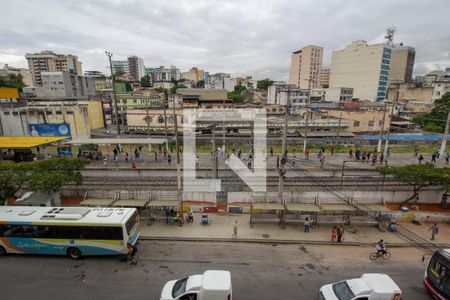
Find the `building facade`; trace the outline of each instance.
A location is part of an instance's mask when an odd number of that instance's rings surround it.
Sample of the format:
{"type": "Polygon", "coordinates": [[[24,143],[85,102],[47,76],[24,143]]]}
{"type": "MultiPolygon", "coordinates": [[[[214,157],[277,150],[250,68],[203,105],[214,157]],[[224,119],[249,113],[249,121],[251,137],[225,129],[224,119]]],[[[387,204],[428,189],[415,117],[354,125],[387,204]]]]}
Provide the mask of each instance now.
{"type": "Polygon", "coordinates": [[[338,103],[351,102],[353,98],[353,88],[337,87],[331,87],[326,89],[325,96],[325,101],[328,102],[336,102],[338,103]]]}
{"type": "Polygon", "coordinates": [[[389,83],[395,83],[408,82],[408,83],[413,81],[413,72],[415,57],[415,49],[411,47],[403,46],[395,46],[392,50],[389,79],[389,83]]]}
{"type": "Polygon", "coordinates": [[[328,88],[330,83],[330,68],[322,68],[320,71],[320,72],[319,86],[322,88],[328,88]]]}
{"type": "Polygon", "coordinates": [[[128,61],[117,61],[113,60],[112,63],[113,73],[116,74],[118,73],[129,74],[130,70],[129,69],[128,61]]]}
{"type": "Polygon", "coordinates": [[[7,64],[6,63],[2,69],[0,69],[0,77],[7,77],[9,74],[20,75],[22,76],[23,83],[27,86],[33,86],[33,80],[31,74],[29,70],[24,68],[19,68],[11,67],[7,64]]]}
{"type": "Polygon", "coordinates": [[[135,82],[139,82],[141,78],[145,75],[145,68],[143,59],[136,56],[130,56],[129,58],[128,56],[128,61],[129,75],[132,77],[135,82]]]}
{"type": "Polygon", "coordinates": [[[41,86],[36,87],[36,96],[42,98],[71,98],[92,96],[96,96],[95,83],[95,79],[92,77],[81,76],[65,72],[60,71],[56,72],[41,72],[42,83],[41,86]]]}
{"type": "Polygon", "coordinates": [[[392,100],[412,100],[431,103],[433,99],[433,95],[434,89],[432,86],[427,86],[422,84],[408,83],[407,82],[403,83],[397,84],[389,86],[387,99],[392,100]]]}
{"type": "Polygon", "coordinates": [[[33,83],[34,86],[38,86],[42,85],[42,77],[41,73],[44,72],[63,71],[68,72],[71,74],[82,76],[82,63],[78,61],[78,57],[70,54],[68,55],[61,54],[57,54],[51,51],[42,51],[39,53],[28,53],[24,56],[27,60],[33,83]]]}
{"type": "Polygon", "coordinates": [[[324,48],[316,46],[310,45],[292,53],[291,62],[291,66],[289,78],[289,83],[293,84],[302,89],[316,88],[320,87],[320,70],[322,69],[323,49],[324,48]]]}
{"type": "MultiPolygon", "coordinates": [[[[325,115],[337,118],[341,118],[347,121],[348,125],[347,131],[354,133],[379,133],[383,124],[383,120],[384,110],[353,109],[330,108],[321,108],[321,112],[325,115]]],[[[386,115],[385,124],[389,124],[390,120],[388,112],[386,115]]],[[[385,130],[387,129],[387,126],[384,126],[385,130]]]]}
{"type": "Polygon", "coordinates": [[[390,46],[383,44],[368,45],[366,41],[356,41],[349,45],[342,50],[333,51],[330,75],[330,87],[349,87],[354,89],[353,97],[362,100],[377,101],[381,101],[385,99],[387,95],[391,57],[392,50],[390,46]]]}

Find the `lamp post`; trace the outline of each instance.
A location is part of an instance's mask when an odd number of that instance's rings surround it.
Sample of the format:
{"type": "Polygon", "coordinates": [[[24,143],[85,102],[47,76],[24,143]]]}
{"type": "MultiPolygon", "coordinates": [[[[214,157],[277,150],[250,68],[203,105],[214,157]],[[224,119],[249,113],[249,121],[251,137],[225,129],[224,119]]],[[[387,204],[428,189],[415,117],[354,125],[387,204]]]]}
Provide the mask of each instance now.
{"type": "Polygon", "coordinates": [[[107,51],[105,51],[105,54],[108,56],[110,68],[112,82],[113,94],[114,107],[115,113],[115,118],[117,129],[117,137],[120,137],[120,126],[118,116],[118,109],[117,98],[116,94],[115,81],[112,64],[112,58],[113,54],[107,51]]]}

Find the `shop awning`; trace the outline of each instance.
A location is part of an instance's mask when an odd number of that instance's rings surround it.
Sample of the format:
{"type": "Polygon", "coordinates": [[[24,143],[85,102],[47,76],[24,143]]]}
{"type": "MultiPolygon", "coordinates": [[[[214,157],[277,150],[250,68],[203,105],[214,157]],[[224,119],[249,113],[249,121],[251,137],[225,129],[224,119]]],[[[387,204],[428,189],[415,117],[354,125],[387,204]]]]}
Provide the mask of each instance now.
{"type": "Polygon", "coordinates": [[[115,207],[137,207],[142,208],[140,207],[145,207],[148,202],[148,200],[144,200],[133,199],[129,200],[121,200],[117,201],[112,205],[115,207]]]}
{"type": "Polygon", "coordinates": [[[56,137],[51,137],[45,136],[47,137],[23,136],[2,136],[0,139],[0,148],[5,149],[25,149],[45,145],[56,142],[68,139],[71,137],[62,136],[56,137]]]}
{"type": "Polygon", "coordinates": [[[322,210],[331,211],[354,211],[358,210],[354,207],[348,204],[335,204],[329,203],[331,204],[321,204],[320,207],[322,210]]]}
{"type": "Polygon", "coordinates": [[[114,201],[114,199],[86,199],[80,203],[81,206],[85,206],[102,207],[108,207],[112,205],[114,201]]]}
{"type": "Polygon", "coordinates": [[[134,145],[141,144],[139,145],[156,144],[162,144],[166,143],[166,139],[148,138],[77,138],[69,142],[69,144],[76,145],[85,145],[89,144],[102,145],[114,145],[118,144],[125,145],[134,145]]]}
{"type": "Polygon", "coordinates": [[[286,204],[287,210],[292,211],[311,212],[318,212],[320,211],[320,207],[312,203],[288,203],[286,204]]]}
{"type": "Polygon", "coordinates": [[[252,203],[252,209],[267,210],[284,210],[284,206],[282,204],[278,203],[269,202],[261,203],[263,202],[259,202],[257,203],[252,203]]]}

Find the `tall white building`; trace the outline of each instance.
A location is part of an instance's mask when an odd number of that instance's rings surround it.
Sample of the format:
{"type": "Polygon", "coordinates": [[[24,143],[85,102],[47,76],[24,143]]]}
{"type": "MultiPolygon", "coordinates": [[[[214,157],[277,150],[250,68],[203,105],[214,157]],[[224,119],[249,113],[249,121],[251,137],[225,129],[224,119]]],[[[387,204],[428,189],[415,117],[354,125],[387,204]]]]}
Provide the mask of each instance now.
{"type": "Polygon", "coordinates": [[[112,63],[113,73],[115,74],[119,72],[125,74],[129,74],[129,68],[128,61],[114,61],[113,59],[112,63]]]}
{"type": "Polygon", "coordinates": [[[293,84],[302,89],[316,88],[320,86],[320,70],[322,69],[323,49],[324,48],[313,45],[310,45],[292,53],[290,74],[289,77],[289,83],[293,84]]]}
{"type": "Polygon", "coordinates": [[[143,59],[136,56],[130,56],[129,58],[128,56],[128,61],[129,75],[133,78],[135,82],[139,82],[141,78],[145,75],[145,68],[143,59]]]}
{"type": "Polygon", "coordinates": [[[387,94],[392,48],[385,44],[380,44],[368,45],[366,41],[359,40],[348,45],[342,50],[333,51],[332,55],[330,75],[330,87],[347,87],[354,88],[353,97],[362,100],[377,101],[381,101],[385,99],[387,94]]]}

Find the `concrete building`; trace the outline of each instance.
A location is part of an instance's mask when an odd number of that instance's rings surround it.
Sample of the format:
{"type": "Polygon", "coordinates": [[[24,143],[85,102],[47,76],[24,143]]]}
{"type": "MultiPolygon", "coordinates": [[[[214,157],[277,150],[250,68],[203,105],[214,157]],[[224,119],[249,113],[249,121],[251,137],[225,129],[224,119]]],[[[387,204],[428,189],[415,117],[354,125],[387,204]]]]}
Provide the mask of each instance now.
{"type": "Polygon", "coordinates": [[[403,46],[397,46],[392,49],[390,68],[389,83],[413,82],[413,78],[412,76],[413,72],[415,57],[415,49],[411,47],[403,46]]]}
{"type": "Polygon", "coordinates": [[[192,70],[195,68],[192,68],[192,69],[186,72],[182,72],[181,77],[189,81],[196,83],[197,81],[197,74],[196,70],[192,70]]]}
{"type": "Polygon", "coordinates": [[[9,74],[20,75],[22,76],[23,83],[27,86],[33,86],[33,81],[31,73],[28,69],[11,67],[7,64],[5,64],[1,70],[0,68],[0,77],[7,77],[9,74]]]}
{"type": "Polygon", "coordinates": [[[354,92],[353,97],[362,100],[377,101],[381,101],[385,99],[387,94],[392,47],[383,44],[368,45],[366,41],[359,40],[348,45],[342,50],[333,51],[330,75],[330,87],[347,87],[354,88],[354,92]]]}
{"type": "Polygon", "coordinates": [[[267,94],[267,104],[275,104],[285,106],[287,105],[288,97],[290,102],[290,114],[299,114],[299,108],[307,105],[308,99],[308,94],[309,94],[307,89],[301,89],[292,84],[276,83],[269,86],[267,94]]]}
{"type": "Polygon", "coordinates": [[[230,92],[234,90],[234,81],[231,77],[231,74],[223,73],[218,73],[214,74],[209,74],[209,81],[207,86],[205,82],[205,88],[220,89],[224,89],[230,92]]]}
{"type": "Polygon", "coordinates": [[[323,68],[320,70],[319,77],[319,86],[323,88],[327,88],[329,87],[330,79],[330,68],[323,68]]]}
{"type": "Polygon", "coordinates": [[[116,74],[118,73],[129,74],[130,70],[129,69],[128,61],[119,61],[113,60],[112,63],[113,73],[116,74]]]}
{"type": "Polygon", "coordinates": [[[302,89],[316,88],[320,87],[320,71],[322,67],[323,49],[324,48],[312,45],[310,45],[292,53],[291,62],[291,66],[289,78],[289,83],[293,84],[302,89]]]}
{"type": "Polygon", "coordinates": [[[70,54],[68,55],[61,54],[57,54],[51,51],[46,50],[39,53],[28,53],[24,56],[27,60],[29,68],[32,78],[34,86],[38,86],[42,85],[42,78],[41,73],[44,72],[63,71],[68,72],[71,74],[82,76],[82,63],[78,61],[78,57],[70,54]]]}
{"type": "Polygon", "coordinates": [[[36,87],[36,96],[40,98],[68,98],[81,97],[94,96],[96,95],[95,86],[95,79],[91,77],[80,76],[66,72],[59,71],[57,72],[41,72],[41,79],[42,81],[41,86],[36,87]]]}
{"type": "Polygon", "coordinates": [[[325,101],[328,102],[339,102],[337,103],[351,102],[353,99],[353,88],[339,87],[331,87],[326,89],[325,96],[325,101]]]}
{"type": "Polygon", "coordinates": [[[418,84],[405,82],[405,83],[396,84],[389,87],[388,92],[387,99],[392,100],[413,100],[421,102],[426,102],[431,103],[433,100],[433,96],[434,88],[431,86],[427,86],[422,84],[418,84]]]}
{"type": "MultiPolygon", "coordinates": [[[[354,109],[336,108],[321,108],[320,111],[325,115],[338,118],[342,118],[348,122],[348,126],[347,131],[354,133],[379,133],[381,129],[384,112],[383,110],[354,109]]],[[[386,115],[385,124],[388,124],[390,121],[390,117],[388,113],[386,115]]],[[[385,130],[387,127],[385,125],[385,130]]]]}
{"type": "Polygon", "coordinates": [[[450,92],[450,80],[448,81],[441,80],[439,81],[433,82],[433,95],[432,99],[433,101],[440,98],[445,94],[449,92],[450,92]]]}
{"type": "Polygon", "coordinates": [[[175,107],[192,108],[212,108],[212,104],[218,103],[222,104],[230,101],[227,97],[227,91],[223,89],[208,89],[186,88],[178,88],[174,97],[169,97],[169,101],[168,103],[169,107],[173,107],[175,102],[175,107]]]}
{"type": "Polygon", "coordinates": [[[172,74],[170,69],[163,66],[159,66],[161,67],[153,67],[145,68],[145,74],[150,76],[150,79],[153,84],[156,82],[170,82],[172,79],[172,74]]]}
{"type": "Polygon", "coordinates": [[[92,129],[96,129],[104,127],[104,123],[102,105],[101,101],[87,100],[34,99],[33,101],[21,101],[13,105],[10,103],[4,105],[0,104],[0,135],[13,136],[30,136],[29,127],[30,124],[55,124],[68,123],[70,127],[71,137],[90,137],[92,129]]]}
{"type": "Polygon", "coordinates": [[[133,78],[135,82],[139,82],[141,78],[145,75],[145,68],[143,59],[136,56],[130,56],[129,58],[128,56],[128,61],[129,75],[133,78]]]}

